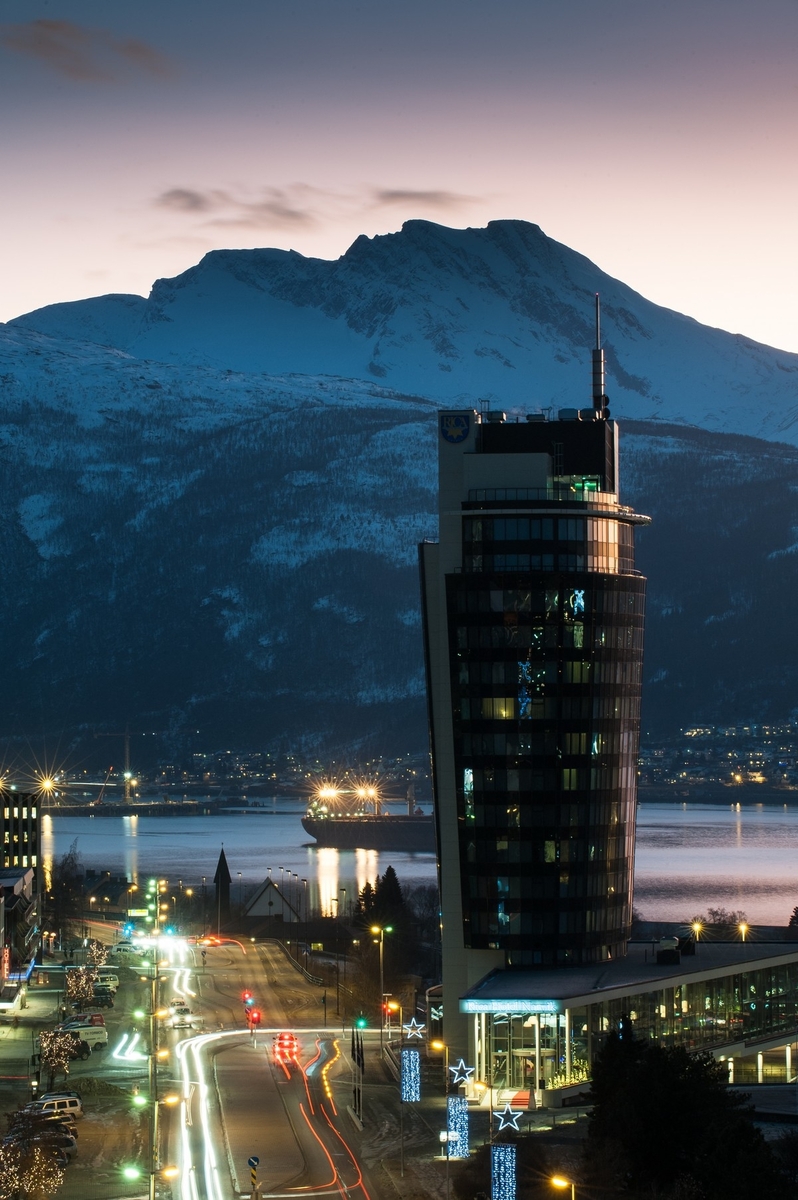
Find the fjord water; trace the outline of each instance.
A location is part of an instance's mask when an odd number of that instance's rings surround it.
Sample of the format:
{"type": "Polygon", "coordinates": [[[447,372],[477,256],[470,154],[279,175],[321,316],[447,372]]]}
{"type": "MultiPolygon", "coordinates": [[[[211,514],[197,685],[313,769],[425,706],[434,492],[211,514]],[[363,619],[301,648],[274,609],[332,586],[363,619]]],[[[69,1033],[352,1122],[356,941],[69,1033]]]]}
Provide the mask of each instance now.
{"type": "MultiPolygon", "coordinates": [[[[393,865],[403,885],[434,883],[436,875],[434,854],[367,851],[340,851],[316,847],[299,823],[305,805],[280,800],[275,810],[212,816],[164,817],[96,817],[44,816],[42,852],[46,865],[65,852],[76,838],[84,866],[134,880],[151,875],[168,878],[172,886],[200,884],[204,875],[210,889],[222,844],[232,877],[234,901],[239,887],[246,892],[270,875],[275,882],[297,875],[291,886],[303,893],[306,878],[309,903],[333,913],[335,897],[345,888],[347,907],[358,890],[393,865]]],[[[798,898],[798,807],[749,806],[740,810],[715,804],[640,804],[636,861],[635,906],[647,920],[686,920],[710,907],[743,909],[753,924],[786,924],[798,898]]]]}

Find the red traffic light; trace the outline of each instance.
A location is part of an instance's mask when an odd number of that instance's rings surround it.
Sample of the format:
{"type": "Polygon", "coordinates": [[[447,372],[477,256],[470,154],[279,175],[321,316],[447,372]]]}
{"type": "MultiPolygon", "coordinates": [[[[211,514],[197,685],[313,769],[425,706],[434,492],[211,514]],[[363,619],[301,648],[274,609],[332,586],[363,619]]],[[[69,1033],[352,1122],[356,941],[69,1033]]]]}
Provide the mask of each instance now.
{"type": "Polygon", "coordinates": [[[245,1005],[251,1005],[253,1002],[253,994],[250,990],[246,990],[242,992],[242,1000],[245,1005]]]}
{"type": "Polygon", "coordinates": [[[248,1014],[248,1019],[252,1025],[256,1025],[260,1024],[261,1020],[261,1014],[259,1010],[253,1009],[248,1014]]]}

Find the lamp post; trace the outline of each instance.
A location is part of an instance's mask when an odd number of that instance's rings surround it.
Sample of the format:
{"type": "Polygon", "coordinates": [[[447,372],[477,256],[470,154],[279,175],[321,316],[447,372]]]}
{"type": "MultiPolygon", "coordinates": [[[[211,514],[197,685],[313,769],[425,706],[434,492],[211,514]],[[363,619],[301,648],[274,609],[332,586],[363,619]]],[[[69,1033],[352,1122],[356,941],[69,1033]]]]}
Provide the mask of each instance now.
{"type": "Polygon", "coordinates": [[[743,944],[746,939],[746,935],[749,929],[749,927],[746,922],[741,922],[738,927],[741,936],[743,944]]]}
{"type": "Polygon", "coordinates": [[[380,990],[380,1056],[382,1061],[384,1054],[384,935],[393,931],[393,927],[389,926],[382,927],[376,925],[371,927],[371,933],[377,935],[374,940],[379,946],[380,990]]]}
{"type": "Polygon", "coordinates": [[[390,1001],[387,1005],[389,1012],[389,1024],[390,1022],[390,1014],[398,1012],[399,1018],[400,1052],[404,1037],[403,1014],[402,1005],[397,1001],[390,1001]]]}
{"type": "Polygon", "coordinates": [[[442,1040],[434,1040],[429,1043],[429,1048],[442,1052],[444,1064],[443,1076],[444,1080],[445,1091],[448,1095],[449,1087],[449,1048],[442,1040]]]}
{"type": "Polygon", "coordinates": [[[570,1188],[571,1192],[571,1200],[576,1200],[575,1182],[562,1176],[552,1176],[550,1182],[555,1188],[562,1189],[570,1188]]]}
{"type": "MultiPolygon", "coordinates": [[[[343,1019],[346,1020],[347,1016],[347,942],[344,940],[343,947],[343,1019]]],[[[347,918],[347,888],[338,888],[338,890],[343,896],[343,918],[345,923],[347,918]]],[[[341,911],[338,907],[338,916],[341,916],[341,911]]]]}
{"type": "Polygon", "coordinates": [[[336,905],[335,919],[336,923],[335,950],[336,978],[336,1014],[340,1015],[340,904],[338,896],[333,896],[330,901],[336,905]]]}

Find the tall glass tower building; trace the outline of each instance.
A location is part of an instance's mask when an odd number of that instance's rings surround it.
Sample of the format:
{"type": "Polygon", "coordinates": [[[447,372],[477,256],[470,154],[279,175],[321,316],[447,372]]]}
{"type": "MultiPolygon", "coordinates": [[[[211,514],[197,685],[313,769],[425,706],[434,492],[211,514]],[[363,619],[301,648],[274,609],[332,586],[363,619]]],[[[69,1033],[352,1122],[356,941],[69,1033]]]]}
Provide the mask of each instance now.
{"type": "Polygon", "coordinates": [[[458,1014],[458,997],[492,969],[579,967],[624,955],[631,928],[637,761],[640,713],[645,581],[634,565],[634,530],[648,521],[620,503],[618,493],[618,431],[605,406],[602,362],[594,357],[594,408],[561,411],[556,421],[537,415],[509,423],[502,412],[448,411],[439,414],[440,541],[421,545],[421,563],[428,689],[442,909],[444,1033],[452,1049],[467,1054],[465,1023],[458,1014]]]}

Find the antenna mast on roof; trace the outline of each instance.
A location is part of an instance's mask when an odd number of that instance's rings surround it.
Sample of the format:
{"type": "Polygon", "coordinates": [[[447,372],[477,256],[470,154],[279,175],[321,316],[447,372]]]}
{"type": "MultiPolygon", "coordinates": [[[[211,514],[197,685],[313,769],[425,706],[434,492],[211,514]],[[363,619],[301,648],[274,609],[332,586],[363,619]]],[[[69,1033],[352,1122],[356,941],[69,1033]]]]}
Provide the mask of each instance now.
{"type": "Polygon", "coordinates": [[[594,411],[606,418],[609,414],[607,407],[608,397],[605,392],[605,359],[604,352],[601,346],[600,323],[600,296],[596,292],[595,299],[596,345],[592,352],[592,394],[594,411]]]}

